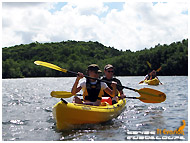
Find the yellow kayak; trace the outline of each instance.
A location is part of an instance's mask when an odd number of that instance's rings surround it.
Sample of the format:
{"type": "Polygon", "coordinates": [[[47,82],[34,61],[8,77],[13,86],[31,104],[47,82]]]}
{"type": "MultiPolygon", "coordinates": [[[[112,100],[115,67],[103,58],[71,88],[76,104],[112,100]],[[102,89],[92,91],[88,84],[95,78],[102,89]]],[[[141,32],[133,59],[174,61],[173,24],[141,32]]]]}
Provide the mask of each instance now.
{"type": "Polygon", "coordinates": [[[69,129],[74,127],[74,125],[89,124],[99,123],[108,121],[116,117],[121,113],[125,106],[126,102],[126,100],[125,99],[121,99],[117,103],[113,105],[105,104],[102,106],[96,106],[80,104],[72,103],[68,103],[65,101],[64,100],[57,103],[53,108],[53,115],[56,121],[56,125],[58,130],[60,130],[69,129]]]}
{"type": "Polygon", "coordinates": [[[159,80],[156,78],[155,78],[151,80],[144,80],[145,83],[149,85],[159,85],[159,80]]]}

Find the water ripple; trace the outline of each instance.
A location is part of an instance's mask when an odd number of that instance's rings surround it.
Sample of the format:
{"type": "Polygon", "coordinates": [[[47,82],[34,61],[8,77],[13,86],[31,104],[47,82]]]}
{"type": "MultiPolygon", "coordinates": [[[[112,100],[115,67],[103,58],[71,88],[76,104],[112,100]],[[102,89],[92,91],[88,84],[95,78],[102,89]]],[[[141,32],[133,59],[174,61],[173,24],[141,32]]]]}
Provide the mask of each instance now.
{"type": "Polygon", "coordinates": [[[27,125],[29,121],[30,120],[9,120],[11,121],[3,122],[1,123],[4,125],[10,125],[8,124],[17,125],[27,125]]]}

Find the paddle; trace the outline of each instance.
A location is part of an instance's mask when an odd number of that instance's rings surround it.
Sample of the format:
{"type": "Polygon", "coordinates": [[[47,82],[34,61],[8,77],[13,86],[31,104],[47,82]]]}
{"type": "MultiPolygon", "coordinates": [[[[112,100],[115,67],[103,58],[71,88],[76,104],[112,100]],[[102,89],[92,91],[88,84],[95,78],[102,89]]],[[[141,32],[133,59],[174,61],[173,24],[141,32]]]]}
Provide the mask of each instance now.
{"type": "Polygon", "coordinates": [[[163,85],[161,82],[157,76],[157,78],[158,80],[161,85],[163,85]]]}
{"type": "MultiPolygon", "coordinates": [[[[128,87],[120,85],[117,86],[119,86],[123,88],[124,88],[137,92],[144,97],[148,96],[149,98],[151,95],[151,99],[152,98],[156,101],[152,102],[149,102],[149,100],[146,100],[146,103],[159,103],[165,101],[166,97],[166,95],[162,92],[152,89],[146,88],[138,90],[139,89],[135,89],[128,87]]],[[[34,63],[37,65],[39,65],[54,69],[60,71],[64,72],[65,73],[71,73],[77,75],[78,73],[64,69],[61,68],[53,64],[41,61],[35,61],[34,63]]],[[[102,82],[111,83],[110,81],[103,80],[95,78],[90,77],[86,75],[84,75],[84,77],[100,81],[102,82]]],[[[142,100],[140,101],[144,101],[145,100],[143,97],[143,100],[141,96],[141,98],[139,97],[138,98],[142,100]]]]}
{"type": "Polygon", "coordinates": [[[145,80],[141,81],[140,80],[139,84],[143,83],[144,81],[145,80]]]}
{"type": "MultiPolygon", "coordinates": [[[[146,61],[150,69],[152,68],[152,67],[149,61],[146,61]]],[[[161,67],[157,69],[156,72],[159,72],[161,69],[161,67]]]]}
{"type": "MultiPolygon", "coordinates": [[[[146,61],[148,66],[149,66],[150,69],[152,69],[152,67],[149,61],[146,61]]],[[[139,84],[140,84],[144,83],[144,79],[143,81],[140,81],[139,84]]]]}
{"type": "Polygon", "coordinates": [[[52,91],[51,94],[52,97],[59,98],[69,98],[73,96],[74,96],[71,92],[63,91],[52,91]]]}
{"type": "Polygon", "coordinates": [[[152,67],[149,61],[146,61],[150,69],[152,68],[152,67]]]}
{"type": "Polygon", "coordinates": [[[156,72],[159,72],[161,69],[161,67],[157,69],[156,72]]]}
{"type": "MultiPolygon", "coordinates": [[[[66,69],[63,69],[53,64],[41,61],[35,61],[34,63],[37,65],[45,66],[46,67],[56,70],[66,73],[70,73],[75,75],[79,75],[78,74],[77,72],[70,71],[66,69]]],[[[96,78],[95,78],[87,76],[88,75],[84,75],[85,78],[95,79],[96,80],[101,80],[96,78]]]]}
{"type": "MultiPolygon", "coordinates": [[[[126,97],[124,98],[134,99],[138,99],[143,102],[146,103],[160,103],[164,101],[165,101],[166,98],[165,94],[164,94],[161,92],[153,90],[154,89],[142,88],[144,89],[140,89],[140,97],[126,97]],[[149,93],[147,93],[147,91],[152,92],[154,92],[154,94],[151,94],[149,93]],[[159,95],[161,96],[155,96],[153,95],[155,94],[159,95]]],[[[52,97],[59,98],[69,98],[73,96],[75,96],[77,95],[74,95],[70,92],[64,91],[52,91],[51,94],[52,97]]],[[[81,96],[82,95],[78,95],[77,96],[81,96]]]]}

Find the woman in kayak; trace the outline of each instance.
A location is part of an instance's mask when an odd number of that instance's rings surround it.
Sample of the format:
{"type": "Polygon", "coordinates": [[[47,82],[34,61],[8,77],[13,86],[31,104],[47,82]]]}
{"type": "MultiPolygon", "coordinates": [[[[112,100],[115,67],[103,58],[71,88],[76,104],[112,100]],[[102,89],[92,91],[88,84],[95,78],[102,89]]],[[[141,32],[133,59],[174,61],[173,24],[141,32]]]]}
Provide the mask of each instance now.
{"type": "MultiPolygon", "coordinates": [[[[113,81],[117,83],[118,85],[122,85],[119,79],[118,79],[112,76],[114,76],[114,69],[113,65],[109,64],[108,64],[104,67],[104,71],[105,75],[102,79],[103,80],[109,81],[113,81]]],[[[116,96],[112,97],[114,96],[111,96],[105,92],[104,93],[104,97],[110,97],[112,100],[112,104],[113,104],[117,103],[118,99],[118,97],[116,96]]],[[[116,86],[116,89],[120,92],[120,96],[121,98],[125,98],[126,97],[123,92],[123,88],[120,86],[116,86]]],[[[112,88],[111,84],[107,83],[106,83],[111,90],[112,88]]]]}
{"type": "MultiPolygon", "coordinates": [[[[73,99],[73,103],[84,104],[94,105],[95,106],[99,106],[101,103],[102,96],[104,93],[104,91],[108,94],[112,96],[115,96],[116,90],[116,82],[112,82],[112,86],[113,90],[112,90],[103,82],[98,81],[100,80],[91,79],[87,79],[78,86],[79,80],[83,78],[84,77],[83,73],[81,73],[79,72],[75,82],[71,91],[72,94],[74,95],[80,91],[82,88],[83,92],[83,97],[84,103],[83,103],[81,99],[76,96],[73,99]]],[[[98,66],[99,65],[94,64],[90,64],[92,65],[89,65],[87,70],[88,76],[92,77],[93,78],[99,78],[99,73],[101,73],[101,71],[98,66]]]]}

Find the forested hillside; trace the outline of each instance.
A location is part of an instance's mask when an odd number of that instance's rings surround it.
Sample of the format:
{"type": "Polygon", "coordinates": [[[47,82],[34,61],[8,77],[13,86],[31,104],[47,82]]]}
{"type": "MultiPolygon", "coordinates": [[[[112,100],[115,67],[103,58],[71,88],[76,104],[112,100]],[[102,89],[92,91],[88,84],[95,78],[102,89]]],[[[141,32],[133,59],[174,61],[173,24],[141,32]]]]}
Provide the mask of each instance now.
{"type": "Polygon", "coordinates": [[[35,65],[33,61],[39,60],[55,64],[63,68],[77,72],[79,71],[85,73],[86,69],[89,64],[94,63],[98,64],[103,72],[103,68],[107,63],[111,64],[115,66],[115,75],[120,76],[133,76],[143,75],[147,74],[147,72],[153,69],[158,69],[161,65],[162,69],[157,75],[188,75],[188,39],[185,39],[179,42],[174,42],[169,45],[156,45],[155,47],[135,52],[131,52],[130,50],[124,51],[120,51],[111,47],[107,47],[97,42],[69,41],[46,43],[40,43],[36,42],[28,44],[23,45],[23,44],[12,47],[6,47],[2,48],[2,77],[5,78],[35,77],[39,77],[52,76],[56,77],[59,76],[71,76],[64,73],[47,68],[35,65]],[[146,61],[150,62],[152,66],[152,69],[147,65],[146,61]]]}

